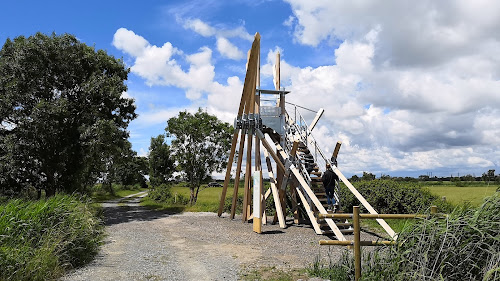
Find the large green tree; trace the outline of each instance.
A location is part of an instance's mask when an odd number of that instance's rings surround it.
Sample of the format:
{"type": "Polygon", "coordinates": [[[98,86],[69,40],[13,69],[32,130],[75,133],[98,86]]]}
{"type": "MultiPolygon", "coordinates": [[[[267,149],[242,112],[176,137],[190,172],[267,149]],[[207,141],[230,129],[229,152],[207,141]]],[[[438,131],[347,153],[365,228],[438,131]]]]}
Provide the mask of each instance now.
{"type": "Polygon", "coordinates": [[[167,136],[173,138],[171,145],[173,153],[178,166],[178,170],[182,173],[187,181],[191,191],[190,202],[192,205],[196,202],[200,186],[204,180],[208,179],[214,171],[221,172],[227,162],[227,160],[233,128],[227,123],[220,121],[217,117],[204,112],[200,109],[194,114],[188,113],[187,111],[178,113],[179,115],[168,120],[168,124],[166,128],[167,136]]]}
{"type": "Polygon", "coordinates": [[[81,42],[72,35],[46,35],[38,33],[27,38],[22,36],[12,39],[7,39],[0,52],[0,191],[16,193],[28,188],[44,189],[49,196],[60,190],[81,190],[94,183],[110,160],[128,136],[126,129],[129,122],[136,117],[133,100],[122,97],[122,93],[127,89],[125,82],[129,71],[121,60],[114,58],[102,50],[97,50],[81,42]]]}
{"type": "Polygon", "coordinates": [[[165,135],[159,135],[156,137],[152,137],[149,149],[149,170],[150,182],[152,186],[157,186],[161,184],[166,184],[172,176],[175,171],[174,158],[171,154],[170,147],[165,141],[165,135]]]}

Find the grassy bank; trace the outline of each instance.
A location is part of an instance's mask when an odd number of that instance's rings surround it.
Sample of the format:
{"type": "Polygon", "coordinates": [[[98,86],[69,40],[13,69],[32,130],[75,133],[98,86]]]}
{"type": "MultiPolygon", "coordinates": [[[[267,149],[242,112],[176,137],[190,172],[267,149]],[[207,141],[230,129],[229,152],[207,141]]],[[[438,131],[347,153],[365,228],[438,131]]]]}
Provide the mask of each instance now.
{"type": "Polygon", "coordinates": [[[59,195],[45,200],[34,201],[15,199],[0,204],[0,280],[52,280],[56,279],[69,269],[81,266],[91,261],[97,252],[103,236],[103,229],[101,221],[98,217],[98,210],[93,207],[89,200],[76,196],[59,195]]]}

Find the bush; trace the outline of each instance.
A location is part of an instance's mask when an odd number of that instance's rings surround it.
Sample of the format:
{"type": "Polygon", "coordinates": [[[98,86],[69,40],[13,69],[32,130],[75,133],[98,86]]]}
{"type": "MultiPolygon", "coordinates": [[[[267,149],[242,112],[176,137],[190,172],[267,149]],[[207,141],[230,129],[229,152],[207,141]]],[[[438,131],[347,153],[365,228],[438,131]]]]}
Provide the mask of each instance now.
{"type": "Polygon", "coordinates": [[[187,198],[181,194],[172,194],[171,190],[171,186],[167,184],[161,184],[159,185],[151,188],[148,194],[148,197],[157,202],[172,204],[184,205],[188,204],[189,200],[189,198],[187,198]]]}
{"type": "MultiPolygon", "coordinates": [[[[239,194],[238,195],[235,211],[236,214],[241,214],[243,209],[243,195],[239,194]]],[[[224,203],[224,212],[231,214],[231,208],[232,204],[233,196],[227,196],[224,203]]]]}
{"type": "Polygon", "coordinates": [[[81,266],[91,261],[97,252],[103,237],[103,226],[101,221],[97,216],[97,211],[86,198],[64,195],[58,195],[45,200],[33,201],[14,199],[0,205],[0,280],[40,280],[55,279],[63,274],[66,270],[81,266]]]}
{"type": "MultiPolygon", "coordinates": [[[[356,188],[377,212],[382,213],[418,213],[428,208],[432,205],[437,205],[440,212],[449,212],[452,208],[450,204],[442,201],[437,196],[433,195],[427,190],[422,188],[419,182],[400,182],[392,180],[374,180],[372,181],[361,181],[354,184],[356,188]]],[[[352,207],[361,204],[345,185],[341,184],[340,189],[341,207],[343,212],[352,213],[352,207]]],[[[363,206],[360,206],[361,210],[366,212],[363,206]]]]}
{"type": "MultiPolygon", "coordinates": [[[[447,218],[434,218],[427,220],[420,220],[410,226],[407,230],[400,233],[398,240],[401,244],[391,247],[380,247],[370,252],[363,252],[362,276],[361,280],[482,280],[486,281],[500,280],[500,192],[486,199],[483,204],[477,208],[466,206],[457,207],[447,218]]],[[[339,262],[324,266],[320,264],[313,265],[309,270],[311,275],[323,277],[328,276],[336,276],[330,280],[352,280],[354,264],[352,259],[345,253],[339,262]]]]}

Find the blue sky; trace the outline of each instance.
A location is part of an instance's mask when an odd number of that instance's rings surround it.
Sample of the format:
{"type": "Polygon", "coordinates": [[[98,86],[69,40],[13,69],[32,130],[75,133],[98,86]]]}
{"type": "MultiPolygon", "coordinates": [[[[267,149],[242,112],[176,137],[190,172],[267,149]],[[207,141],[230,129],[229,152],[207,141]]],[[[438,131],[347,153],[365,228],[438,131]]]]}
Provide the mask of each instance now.
{"type": "MultiPolygon", "coordinates": [[[[8,1],[2,4],[0,20],[0,42],[21,35],[28,36],[38,31],[45,33],[71,33],[86,43],[124,60],[131,69],[126,96],[135,99],[139,116],[129,127],[133,148],[141,155],[147,154],[150,138],[162,133],[168,119],[182,110],[193,111],[200,107],[230,123],[237,110],[245,68],[246,54],[255,31],[261,34],[261,76],[263,88],[272,88],[272,68],[274,55],[279,49],[282,57],[282,86],[293,92],[288,97],[290,101],[315,110],[325,108],[325,114],[313,133],[328,153],[339,139],[343,144],[339,166],[346,175],[359,174],[365,171],[381,174],[418,176],[430,172],[439,176],[474,174],[478,176],[489,169],[496,169],[500,162],[500,9],[495,1],[318,1],[297,0],[275,1],[241,1],[8,1]]],[[[302,112],[310,121],[314,114],[302,112]]]]}

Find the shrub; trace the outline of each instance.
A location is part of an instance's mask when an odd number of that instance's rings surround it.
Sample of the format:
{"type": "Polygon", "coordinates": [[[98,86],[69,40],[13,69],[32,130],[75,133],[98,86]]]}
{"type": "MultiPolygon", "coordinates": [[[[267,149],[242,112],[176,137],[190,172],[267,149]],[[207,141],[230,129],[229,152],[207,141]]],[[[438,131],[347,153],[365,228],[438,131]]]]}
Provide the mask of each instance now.
{"type": "MultiPolygon", "coordinates": [[[[451,205],[441,200],[436,196],[431,194],[428,190],[422,188],[419,182],[400,182],[392,180],[375,180],[371,181],[361,181],[354,184],[356,188],[377,212],[382,213],[416,213],[428,208],[432,205],[437,205],[440,211],[447,212],[451,210],[451,205]]],[[[341,207],[343,211],[348,213],[352,212],[352,207],[357,205],[361,205],[354,195],[350,191],[343,183],[340,188],[341,207]]],[[[360,206],[361,211],[366,211],[363,206],[360,206]]]]}
{"type": "Polygon", "coordinates": [[[173,204],[186,205],[189,201],[190,200],[181,194],[172,194],[171,190],[171,186],[167,184],[161,184],[159,185],[151,188],[148,194],[148,197],[155,201],[164,203],[173,204]]]}
{"type": "MultiPolygon", "coordinates": [[[[241,214],[243,209],[243,195],[239,194],[237,199],[235,213],[237,214],[241,214]]],[[[232,204],[233,196],[227,196],[224,203],[224,212],[229,213],[231,213],[231,208],[232,204]]]]}
{"type": "Polygon", "coordinates": [[[83,265],[91,261],[97,252],[103,236],[101,220],[97,217],[97,211],[86,198],[64,195],[58,195],[45,200],[33,201],[14,199],[0,205],[0,280],[41,280],[54,279],[63,274],[66,270],[83,265]]]}

